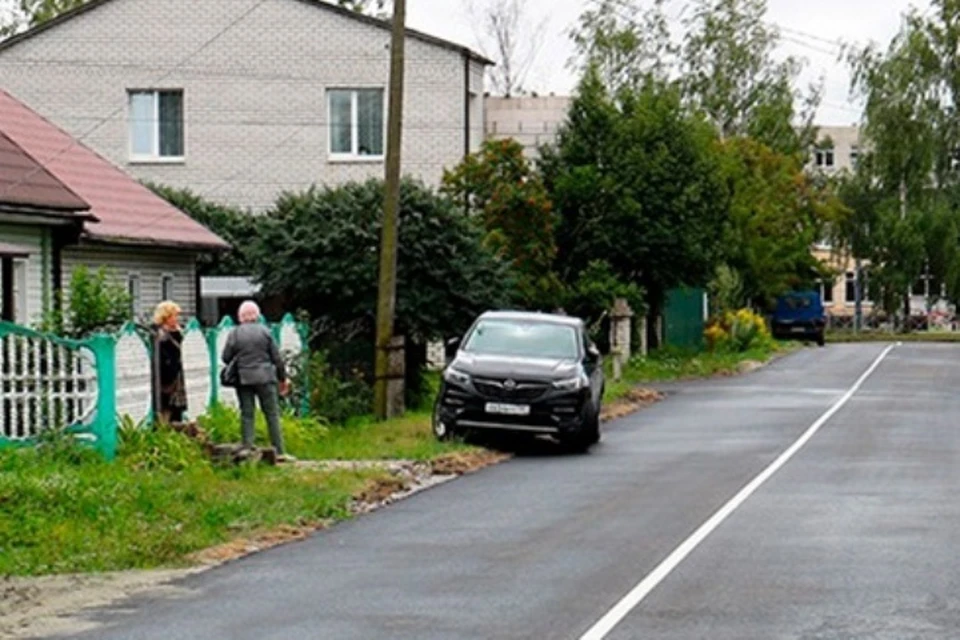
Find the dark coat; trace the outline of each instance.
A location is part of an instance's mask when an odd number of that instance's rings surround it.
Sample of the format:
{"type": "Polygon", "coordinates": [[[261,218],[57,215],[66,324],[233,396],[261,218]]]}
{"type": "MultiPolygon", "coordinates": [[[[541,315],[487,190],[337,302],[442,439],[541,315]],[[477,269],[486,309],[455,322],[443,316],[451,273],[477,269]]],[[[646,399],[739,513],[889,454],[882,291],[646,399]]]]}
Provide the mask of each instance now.
{"type": "Polygon", "coordinates": [[[168,387],[176,382],[183,375],[182,347],[183,335],[180,331],[161,330],[159,334],[159,352],[160,358],[159,369],[160,383],[162,388],[168,387]]]}
{"type": "Polygon", "coordinates": [[[277,345],[269,329],[264,325],[256,323],[245,323],[235,328],[229,336],[222,355],[223,364],[229,364],[235,357],[241,386],[249,386],[273,384],[287,380],[287,371],[277,345]]]}

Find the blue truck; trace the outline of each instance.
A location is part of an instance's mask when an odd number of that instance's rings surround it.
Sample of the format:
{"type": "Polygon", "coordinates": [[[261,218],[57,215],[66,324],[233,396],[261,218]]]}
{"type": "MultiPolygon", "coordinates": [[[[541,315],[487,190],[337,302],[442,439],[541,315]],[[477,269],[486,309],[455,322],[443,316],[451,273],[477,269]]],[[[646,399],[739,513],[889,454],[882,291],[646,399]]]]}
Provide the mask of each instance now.
{"type": "Polygon", "coordinates": [[[814,341],[820,346],[825,346],[825,335],[826,317],[819,291],[797,291],[780,296],[777,300],[771,323],[773,335],[781,339],[794,339],[814,341]]]}

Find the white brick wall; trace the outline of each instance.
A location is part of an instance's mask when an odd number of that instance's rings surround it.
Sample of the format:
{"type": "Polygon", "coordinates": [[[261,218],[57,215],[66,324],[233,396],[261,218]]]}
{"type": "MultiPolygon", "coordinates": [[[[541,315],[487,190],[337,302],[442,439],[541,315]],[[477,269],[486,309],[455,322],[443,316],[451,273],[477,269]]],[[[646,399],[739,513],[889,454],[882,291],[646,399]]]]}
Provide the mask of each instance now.
{"type": "Polygon", "coordinates": [[[559,129],[565,124],[573,98],[562,96],[542,96],[513,98],[491,97],[486,98],[485,130],[488,138],[496,140],[513,138],[523,145],[530,158],[537,158],[540,145],[556,143],[559,129]]]}
{"type": "MultiPolygon", "coordinates": [[[[333,87],[385,87],[389,80],[389,31],[297,0],[269,0],[219,37],[215,36],[256,4],[255,0],[113,0],[0,52],[0,86],[74,135],[82,136],[109,115],[110,119],[83,140],[90,146],[139,178],[191,189],[218,200],[259,210],[270,205],[281,190],[301,190],[311,185],[383,176],[383,163],[331,163],[328,158],[326,90],[333,87]],[[183,164],[130,164],[128,150],[127,89],[171,88],[184,90],[186,121],[186,158],[183,164]],[[200,48],[204,49],[180,67],[175,66],[200,48]]],[[[403,172],[436,185],[444,168],[455,165],[464,153],[464,54],[419,39],[408,38],[407,54],[403,172]]],[[[471,111],[471,141],[475,149],[483,135],[483,65],[471,61],[471,89],[475,96],[471,111]]]]}

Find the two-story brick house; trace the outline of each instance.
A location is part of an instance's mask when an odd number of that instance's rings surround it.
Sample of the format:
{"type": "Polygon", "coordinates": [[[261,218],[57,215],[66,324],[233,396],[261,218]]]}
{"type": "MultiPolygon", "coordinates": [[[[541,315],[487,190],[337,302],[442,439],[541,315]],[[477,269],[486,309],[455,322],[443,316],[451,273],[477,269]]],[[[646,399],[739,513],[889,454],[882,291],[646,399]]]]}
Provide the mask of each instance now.
{"type": "MultiPolygon", "coordinates": [[[[83,6],[0,44],[0,86],[138,179],[187,188],[215,200],[255,210],[269,208],[280,192],[383,175],[384,166],[390,31],[388,23],[317,0],[91,0],[83,6]]],[[[434,184],[468,152],[478,148],[483,136],[483,77],[488,61],[466,48],[410,29],[406,45],[406,78],[403,159],[404,172],[434,184]]]]}

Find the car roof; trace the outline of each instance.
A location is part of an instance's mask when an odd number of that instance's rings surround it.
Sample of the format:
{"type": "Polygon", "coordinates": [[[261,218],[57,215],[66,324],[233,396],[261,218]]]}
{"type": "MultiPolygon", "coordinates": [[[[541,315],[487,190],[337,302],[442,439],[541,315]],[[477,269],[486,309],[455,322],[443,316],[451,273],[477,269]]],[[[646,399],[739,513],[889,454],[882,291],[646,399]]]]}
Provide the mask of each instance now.
{"type": "Polygon", "coordinates": [[[571,316],[534,312],[508,311],[489,311],[479,317],[483,319],[510,320],[528,322],[541,322],[557,324],[574,327],[582,327],[583,321],[579,318],[571,316]]]}

